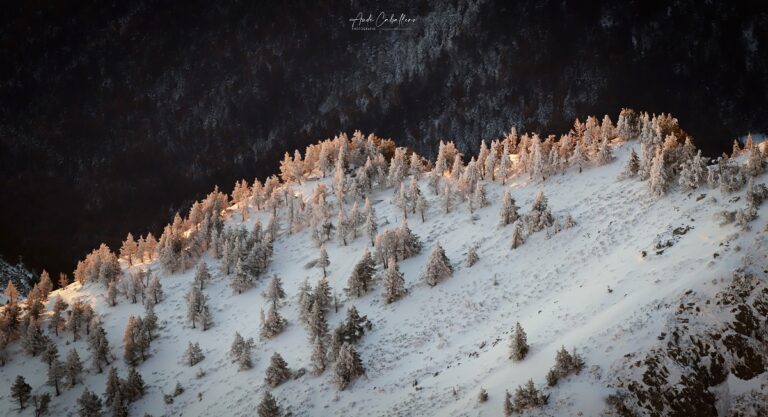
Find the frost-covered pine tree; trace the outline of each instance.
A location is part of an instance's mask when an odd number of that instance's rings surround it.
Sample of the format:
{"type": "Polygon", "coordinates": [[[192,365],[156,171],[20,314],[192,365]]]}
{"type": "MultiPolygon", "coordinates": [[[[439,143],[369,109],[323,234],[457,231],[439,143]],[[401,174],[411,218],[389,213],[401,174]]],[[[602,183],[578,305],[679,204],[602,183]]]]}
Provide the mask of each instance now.
{"type": "Polygon", "coordinates": [[[540,231],[552,226],[554,219],[548,206],[548,200],[540,190],[536,195],[532,204],[531,210],[525,219],[528,230],[532,232],[540,231]]]}
{"type": "Polygon", "coordinates": [[[188,348],[183,355],[183,359],[184,363],[191,367],[202,361],[205,357],[199,343],[195,342],[194,344],[190,341],[188,344],[188,348]]]}
{"type": "Polygon", "coordinates": [[[445,181],[442,194],[442,204],[446,214],[450,213],[453,203],[453,188],[450,181],[445,181]]]}
{"type": "Polygon", "coordinates": [[[514,333],[511,335],[510,342],[510,359],[515,361],[519,361],[523,360],[529,351],[529,347],[527,341],[527,335],[518,321],[515,325],[514,333]]]}
{"type": "Polygon", "coordinates": [[[237,332],[236,332],[234,340],[231,346],[230,352],[233,362],[238,364],[240,370],[246,370],[252,368],[251,351],[254,345],[253,338],[245,339],[237,332]]]}
{"type": "Polygon", "coordinates": [[[192,324],[192,328],[196,328],[196,324],[199,320],[199,315],[202,309],[204,301],[204,295],[196,284],[186,295],[187,305],[187,318],[192,324]]]}
{"type": "Polygon", "coordinates": [[[291,372],[285,361],[279,353],[275,352],[270,359],[270,364],[266,370],[265,375],[265,383],[270,387],[274,388],[286,381],[291,377],[291,372]]]}
{"type": "Polygon", "coordinates": [[[317,267],[322,269],[323,273],[323,277],[327,275],[327,268],[330,264],[329,257],[324,245],[321,245],[320,250],[319,257],[316,264],[317,267]]]}
{"type": "Polygon", "coordinates": [[[323,337],[314,337],[312,355],[311,353],[310,362],[312,369],[313,374],[318,375],[323,373],[327,366],[327,353],[323,337]]]}
{"type": "MultiPolygon", "coordinates": [[[[744,168],[746,174],[750,176],[755,177],[761,174],[765,171],[766,164],[765,157],[758,146],[751,145],[746,149],[749,153],[748,158],[744,168]]],[[[751,134],[749,138],[751,142],[751,134]]]]}
{"type": "Polygon", "coordinates": [[[581,173],[585,164],[587,160],[587,156],[585,155],[585,151],[581,141],[577,140],[574,150],[570,160],[570,164],[575,167],[578,167],[579,173],[581,173]]]}
{"type": "Polygon", "coordinates": [[[701,157],[701,151],[698,151],[698,153],[681,164],[681,168],[679,183],[684,190],[692,190],[698,188],[701,183],[705,180],[705,161],[703,157],[701,157]]]}
{"type": "Polygon", "coordinates": [[[512,400],[512,396],[510,392],[507,390],[505,390],[505,395],[503,405],[503,413],[505,417],[511,417],[514,413],[515,412],[512,400]]]}
{"type": "Polygon", "coordinates": [[[98,323],[89,336],[89,345],[92,355],[92,364],[99,374],[103,371],[104,366],[109,365],[112,359],[112,355],[106,333],[102,325],[98,323]]]}
{"type": "Polygon", "coordinates": [[[334,367],[335,381],[339,390],[343,390],[347,388],[351,382],[355,380],[356,378],[365,374],[365,370],[358,354],[352,345],[348,343],[345,343],[340,347],[334,367]]]}
{"type": "Polygon", "coordinates": [[[402,210],[404,218],[408,219],[407,216],[410,206],[409,202],[411,201],[405,187],[405,183],[400,183],[400,187],[394,194],[393,198],[393,202],[395,206],[402,210]]]}
{"type": "Polygon", "coordinates": [[[93,392],[85,388],[82,394],[78,400],[78,412],[80,417],[97,417],[101,416],[102,412],[102,402],[100,398],[93,392]]]}
{"type": "Polygon", "coordinates": [[[307,327],[312,338],[320,338],[325,339],[328,333],[328,325],[325,316],[325,311],[317,303],[313,303],[308,314],[307,327]]]}
{"type": "Polygon", "coordinates": [[[475,187],[474,194],[473,199],[474,197],[474,202],[477,208],[480,209],[488,206],[487,196],[485,187],[485,183],[478,182],[475,187]]]}
{"type": "Polygon", "coordinates": [[[608,138],[604,138],[601,142],[595,157],[595,161],[598,166],[604,165],[610,163],[614,159],[614,155],[611,146],[608,141],[608,138]]]}
{"type": "Polygon", "coordinates": [[[267,313],[261,327],[261,336],[266,339],[270,339],[281,333],[286,326],[286,321],[279,313],[276,304],[273,303],[267,313]]]}
{"type": "Polygon", "coordinates": [[[431,286],[434,286],[444,279],[452,275],[453,271],[453,268],[442,247],[439,242],[438,242],[435,248],[429,257],[424,271],[422,276],[426,283],[431,286]]]}
{"type": "Polygon", "coordinates": [[[118,294],[117,285],[116,281],[111,281],[108,285],[106,296],[108,305],[112,307],[116,306],[117,304],[117,298],[118,294]]]}
{"type": "Polygon", "coordinates": [[[46,384],[54,387],[56,396],[59,396],[60,394],[62,383],[66,373],[64,363],[57,359],[55,359],[51,364],[48,369],[46,384]]]}
{"type": "Polygon", "coordinates": [[[119,391],[123,390],[124,381],[119,377],[117,369],[114,366],[110,368],[106,382],[106,387],[104,395],[106,405],[111,405],[119,391]]]}
{"type": "Polygon", "coordinates": [[[632,149],[630,155],[624,168],[619,177],[619,179],[623,179],[636,177],[638,174],[640,166],[640,161],[638,156],[634,149],[632,149]]]}
{"type": "Polygon", "coordinates": [[[477,251],[477,247],[473,245],[469,249],[467,254],[466,265],[469,267],[471,267],[479,261],[479,257],[477,251]]]}
{"type": "Polygon", "coordinates": [[[200,291],[204,290],[206,284],[211,280],[211,276],[207,264],[202,260],[198,265],[194,278],[194,285],[198,287],[200,291]]]}
{"type": "Polygon", "coordinates": [[[395,258],[391,257],[387,264],[387,269],[385,272],[383,280],[384,292],[384,299],[387,304],[397,301],[405,295],[405,283],[403,274],[400,272],[399,267],[395,258]]]}
{"type": "Polygon", "coordinates": [[[369,291],[375,271],[375,261],[366,247],[362,258],[355,266],[348,280],[348,290],[350,295],[356,297],[361,297],[369,291]]]}
{"type": "Polygon", "coordinates": [[[231,280],[230,285],[237,294],[241,294],[242,292],[246,291],[252,287],[253,281],[250,275],[246,270],[246,267],[242,261],[238,258],[235,268],[235,272],[231,280]]]}
{"type": "Polygon", "coordinates": [[[287,296],[283,289],[282,282],[278,276],[274,274],[268,285],[267,289],[264,294],[268,301],[270,301],[274,304],[276,304],[287,296]]]}
{"type": "Polygon", "coordinates": [[[144,396],[145,390],[145,385],[143,379],[138,371],[134,366],[129,371],[129,373],[123,388],[123,392],[125,396],[126,402],[133,402],[139,399],[144,396]]]}
{"type": "Polygon", "coordinates": [[[418,180],[421,174],[422,170],[422,164],[421,159],[416,152],[412,152],[410,159],[409,168],[409,173],[412,177],[414,179],[418,180]]]}
{"type": "Polygon", "coordinates": [[[510,194],[509,190],[505,190],[502,199],[502,205],[500,213],[500,221],[499,223],[502,227],[513,223],[519,219],[518,208],[515,203],[515,201],[510,194]]]}
{"type": "Polygon", "coordinates": [[[511,244],[512,249],[515,249],[519,247],[524,244],[525,240],[523,229],[521,221],[517,221],[514,223],[511,244]]]}
{"type": "Polygon", "coordinates": [[[161,302],[163,298],[163,293],[162,286],[157,276],[153,274],[153,276],[145,290],[145,298],[150,301],[153,305],[157,304],[161,302]]]}
{"type": "Polygon", "coordinates": [[[325,276],[320,278],[314,290],[312,298],[314,304],[317,304],[323,311],[328,311],[331,305],[332,299],[332,293],[330,285],[328,280],[325,276]]]}
{"type": "Polygon", "coordinates": [[[64,363],[65,374],[65,378],[67,382],[69,387],[75,386],[81,379],[81,375],[83,371],[83,365],[78,353],[76,349],[71,349],[67,355],[66,359],[64,363]]]}
{"type": "Polygon", "coordinates": [[[664,154],[661,148],[656,151],[656,156],[653,158],[649,174],[649,190],[652,195],[656,197],[661,197],[667,192],[668,184],[668,178],[664,163],[664,154]]]}
{"type": "Polygon", "coordinates": [[[336,234],[340,242],[345,246],[347,245],[347,239],[350,232],[349,221],[343,206],[342,204],[339,209],[337,220],[336,234]]]}
{"type": "Polygon", "coordinates": [[[265,390],[263,397],[257,408],[257,413],[258,417],[279,417],[282,415],[282,411],[277,403],[277,402],[270,392],[265,390]]]}
{"type": "Polygon", "coordinates": [[[376,218],[374,210],[371,205],[370,200],[366,197],[364,210],[365,214],[365,224],[366,234],[368,235],[372,248],[374,245],[376,236],[378,231],[378,227],[376,218]]]}

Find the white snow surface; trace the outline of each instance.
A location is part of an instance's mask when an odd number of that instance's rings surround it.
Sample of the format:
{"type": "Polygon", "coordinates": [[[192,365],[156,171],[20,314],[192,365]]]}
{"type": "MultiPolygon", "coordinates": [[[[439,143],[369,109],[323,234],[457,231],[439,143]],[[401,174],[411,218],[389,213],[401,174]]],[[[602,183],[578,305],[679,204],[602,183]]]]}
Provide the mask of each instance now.
{"type": "MultiPolygon", "coordinates": [[[[343,300],[342,309],[327,316],[331,329],[345,317],[346,308],[354,304],[374,325],[357,346],[367,373],[341,393],[332,382],[332,368],[318,377],[308,373],[271,390],[282,408],[298,416],[500,416],[505,389],[512,391],[530,378],[550,396],[549,404],[529,415],[596,416],[604,410],[610,371],[627,354],[652,347],[681,294],[690,289],[703,294],[715,294],[724,284],[715,278],[727,277],[749,255],[764,258],[765,249],[755,244],[768,218],[764,204],[750,232],[739,232],[734,224],[720,227],[713,218],[715,211],[744,207],[743,190],[730,196],[704,187],[686,194],[675,188],[661,200],[649,196],[646,182],[616,179],[636,141],[616,149],[617,160],[605,166],[566,173],[540,182],[517,178],[504,185],[488,182],[489,207],[476,210],[473,217],[463,203],[447,215],[423,179],[419,185],[431,203],[426,222],[413,215],[408,224],[425,245],[420,255],[400,262],[409,294],[393,304],[383,304],[381,282],[364,298],[350,300],[342,293],[352,269],[370,241],[362,235],[345,247],[335,240],[326,244],[331,263],[328,273],[331,286],[343,300]],[[556,218],[571,214],[577,225],[547,238],[544,232],[533,234],[519,249],[510,249],[512,226],[498,227],[500,203],[504,189],[509,189],[525,215],[537,191],[543,191],[556,218]],[[544,376],[554,362],[555,352],[563,345],[584,355],[586,370],[547,389],[544,376]],[[424,284],[420,276],[430,252],[439,241],[455,268],[454,275],[432,288],[424,284]],[[521,363],[508,360],[510,331],[518,320],[526,330],[531,351],[521,363]],[[694,228],[658,256],[653,246],[660,240],[670,238],[673,228],[689,225],[694,228]],[[469,247],[477,244],[480,261],[470,269],[464,262],[469,247]],[[481,385],[489,392],[489,400],[481,405],[476,398],[481,385]],[[730,241],[725,251],[720,243],[730,241]]],[[[298,319],[297,289],[306,276],[314,286],[322,273],[304,266],[318,257],[318,248],[305,231],[290,235],[282,231],[274,246],[273,263],[255,288],[236,296],[210,255],[203,256],[215,277],[206,290],[215,323],[207,332],[192,328],[186,320],[185,294],[192,284],[195,268],[169,276],[157,265],[139,265],[160,274],[165,298],[156,308],[161,327],[151,347],[151,358],[137,366],[148,388],[145,397],[131,405],[131,415],[253,416],[265,389],[264,372],[274,351],[282,354],[291,369],[310,368],[308,334],[298,319]],[[272,340],[259,339],[259,311],[268,307],[262,293],[272,273],[280,275],[288,295],[279,312],[290,322],[284,332],[272,340]],[[228,356],[235,331],[257,340],[253,369],[241,372],[228,356]],[[180,363],[188,341],[199,342],[207,357],[192,368],[180,363]],[[172,392],[177,380],[187,389],[168,406],[162,394],[172,392]]],[[[121,298],[117,307],[109,307],[101,283],[74,284],[50,294],[67,300],[86,299],[101,316],[122,378],[129,369],[122,359],[122,338],[128,315],[144,315],[143,306],[121,298]]],[[[17,341],[9,347],[11,359],[0,371],[0,408],[13,416],[18,412],[8,390],[17,374],[23,375],[36,393],[53,392],[45,383],[47,366],[39,359],[25,355],[17,341]]],[[[102,395],[107,375],[88,369],[83,383],[52,399],[50,416],[77,415],[77,400],[85,386],[102,395]]],[[[391,188],[371,194],[381,230],[398,226],[403,213],[391,203],[391,188]]],[[[54,338],[62,356],[75,347],[86,365],[91,366],[85,339],[73,342],[71,333],[65,332],[54,338]]],[[[246,225],[249,231],[258,216],[266,225],[268,213],[252,211],[246,225]]],[[[749,391],[748,381],[728,380],[732,390],[749,391]]],[[[234,226],[241,222],[238,210],[232,210],[227,222],[234,226]]],[[[308,196],[316,180],[303,185],[308,196]]],[[[19,415],[34,415],[29,407],[19,415]]],[[[764,174],[757,182],[767,182],[764,174]]]]}

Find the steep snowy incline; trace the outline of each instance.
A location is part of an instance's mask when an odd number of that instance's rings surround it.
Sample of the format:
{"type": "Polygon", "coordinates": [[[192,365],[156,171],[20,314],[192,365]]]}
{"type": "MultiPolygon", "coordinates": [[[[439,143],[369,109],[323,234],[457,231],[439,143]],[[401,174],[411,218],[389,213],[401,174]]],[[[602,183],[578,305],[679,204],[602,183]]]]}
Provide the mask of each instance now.
{"type": "MultiPolygon", "coordinates": [[[[328,279],[342,306],[327,316],[331,330],[344,318],[347,307],[354,306],[374,324],[357,346],[367,373],[342,392],[337,390],[330,370],[317,377],[308,372],[271,390],[281,406],[298,416],[361,415],[501,416],[504,394],[531,379],[550,396],[548,405],[532,414],[598,416],[604,409],[613,366],[629,353],[651,349],[682,294],[689,290],[712,296],[724,286],[718,278],[729,276],[750,255],[768,217],[764,206],[750,231],[742,232],[732,225],[718,226],[714,213],[743,207],[743,190],[730,196],[706,187],[686,194],[676,189],[660,200],[649,196],[646,182],[616,179],[636,142],[630,142],[616,149],[617,160],[603,167],[569,171],[541,182],[515,178],[506,184],[487,183],[489,206],[470,213],[465,202],[457,204],[447,215],[423,178],[419,184],[430,204],[425,223],[417,215],[409,216],[408,225],[424,244],[420,254],[399,263],[409,293],[396,303],[384,304],[380,279],[363,298],[348,298],[342,290],[369,241],[362,235],[345,247],[335,240],[325,244],[330,260],[328,279]],[[512,226],[498,227],[501,196],[507,188],[525,215],[539,190],[543,192],[560,224],[569,213],[577,224],[549,236],[543,230],[528,237],[521,247],[511,249],[512,226]],[[586,362],[585,370],[548,389],[544,378],[561,346],[576,348],[586,362]],[[420,278],[429,254],[439,242],[454,266],[454,275],[432,288],[420,278]],[[509,338],[516,321],[526,329],[531,350],[523,362],[509,360],[509,338]],[[480,261],[470,268],[464,262],[470,246],[477,245],[480,261]],[[477,398],[481,385],[489,392],[488,402],[479,403],[477,398]]],[[[306,277],[313,286],[323,273],[312,264],[320,252],[305,230],[294,234],[281,233],[274,243],[274,258],[264,278],[253,289],[236,296],[229,285],[230,278],[219,272],[218,261],[205,254],[214,278],[206,288],[214,324],[209,330],[192,329],[186,318],[186,297],[196,270],[167,275],[156,264],[133,266],[159,272],[166,298],[154,308],[162,324],[148,360],[137,366],[148,387],[146,396],[131,406],[131,415],[253,415],[265,389],[264,376],[271,354],[279,351],[293,371],[309,367],[312,344],[298,317],[297,290],[306,277]],[[282,278],[288,297],[279,309],[289,326],[273,340],[259,339],[260,311],[269,309],[263,292],[272,273],[282,278]],[[253,369],[240,372],[228,355],[235,332],[256,339],[253,369]],[[189,341],[200,343],[206,358],[194,367],[183,366],[181,357],[189,341]],[[186,390],[167,405],[162,395],[172,392],[178,380],[186,390]]],[[[144,315],[143,306],[122,299],[116,307],[108,307],[101,283],[75,284],[51,294],[50,298],[86,299],[102,317],[122,377],[129,371],[122,359],[122,337],[128,315],[144,315]]],[[[10,362],[0,370],[0,382],[9,387],[17,374],[23,374],[36,393],[46,391],[46,363],[25,354],[13,343],[10,362]]],[[[392,188],[370,195],[382,230],[399,226],[403,212],[392,204],[392,188]]],[[[74,415],[83,386],[76,386],[53,398],[51,415],[74,415]]],[[[63,357],[70,348],[77,348],[86,364],[91,359],[84,339],[73,343],[71,333],[55,338],[63,357]]],[[[88,371],[83,385],[102,394],[107,375],[88,371]]],[[[244,226],[250,230],[258,217],[266,225],[269,213],[252,211],[244,226]]],[[[11,410],[13,401],[7,389],[0,392],[0,407],[11,410]]],[[[232,209],[227,223],[233,227],[241,223],[240,211],[232,209]]],[[[307,181],[304,195],[310,195],[316,181],[307,181]]],[[[766,174],[754,180],[768,182],[766,174]]]]}

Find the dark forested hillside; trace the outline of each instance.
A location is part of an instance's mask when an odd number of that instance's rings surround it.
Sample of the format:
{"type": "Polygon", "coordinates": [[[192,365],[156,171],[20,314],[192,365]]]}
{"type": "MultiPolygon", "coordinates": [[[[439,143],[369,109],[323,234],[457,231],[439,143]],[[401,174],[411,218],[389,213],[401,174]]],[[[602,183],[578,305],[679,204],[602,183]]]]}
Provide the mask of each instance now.
{"type": "Polygon", "coordinates": [[[510,1],[395,2],[384,8],[362,2],[162,2],[21,2],[5,6],[0,21],[0,189],[4,195],[0,216],[0,252],[11,258],[21,254],[28,265],[71,272],[75,261],[103,240],[114,247],[128,233],[158,232],[176,210],[219,185],[228,190],[236,179],[273,174],[282,153],[343,131],[359,129],[397,140],[433,157],[439,139],[454,139],[464,152],[474,152],[480,138],[497,138],[510,128],[563,133],[574,118],[609,113],[614,119],[622,106],[655,112],[672,112],[708,155],[728,149],[734,137],[750,131],[768,132],[768,32],[768,15],[762,3],[704,2],[510,1]],[[397,31],[353,31],[349,18],[382,11],[417,18],[397,31]]]}

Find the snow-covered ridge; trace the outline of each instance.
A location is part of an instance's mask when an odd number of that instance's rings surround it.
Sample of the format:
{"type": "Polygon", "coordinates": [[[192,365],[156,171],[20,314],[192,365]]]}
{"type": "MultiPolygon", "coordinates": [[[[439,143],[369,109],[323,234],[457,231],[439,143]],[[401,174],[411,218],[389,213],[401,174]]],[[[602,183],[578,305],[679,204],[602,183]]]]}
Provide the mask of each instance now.
{"type": "MultiPolygon", "coordinates": [[[[49,327],[52,312],[43,315],[44,330],[63,358],[76,348],[87,369],[74,387],[65,387],[51,400],[50,415],[76,414],[84,387],[104,397],[110,365],[125,379],[131,367],[124,359],[124,335],[129,316],[147,317],[140,292],[157,276],[163,295],[153,308],[159,323],[144,360],[133,358],[146,386],[144,395],[127,405],[131,415],[252,415],[269,391],[282,411],[300,415],[501,415],[507,389],[512,393],[530,379],[548,400],[545,406],[521,411],[536,415],[598,415],[606,410],[606,397],[618,392],[635,413],[650,412],[619,383],[635,377],[625,362],[657,348],[682,299],[695,293],[703,303],[725,290],[739,267],[764,279],[766,209],[754,200],[765,178],[761,153],[758,173],[752,148],[708,171],[671,118],[622,113],[617,130],[592,118],[558,141],[512,133],[465,166],[450,143],[444,145],[435,164],[410,156],[387,141],[355,135],[327,141],[283,162],[283,184],[275,179],[252,186],[242,182],[228,200],[216,192],[166,229],[156,246],[129,242],[119,260],[106,250],[98,251],[78,269],[80,281],[51,293],[45,306],[50,310],[58,296],[71,306],[81,299],[98,314],[114,359],[100,374],[93,365],[89,337],[60,328],[58,337],[49,327]],[[352,306],[371,322],[357,342],[350,344],[366,371],[340,391],[334,359],[318,374],[312,330],[301,317],[313,314],[304,285],[305,278],[312,287],[329,285],[326,346],[331,351],[335,330],[352,306]],[[189,320],[188,299],[203,261],[212,275],[203,287],[210,329],[189,320]],[[583,357],[584,369],[547,387],[547,375],[562,345],[583,357]],[[367,248],[375,261],[376,275],[363,291],[345,291],[367,248]],[[394,256],[406,290],[388,304],[386,261],[394,256]],[[518,321],[527,334],[528,352],[522,360],[510,360],[510,335],[518,321]],[[236,332],[253,342],[250,368],[229,354],[236,332]],[[291,371],[289,379],[273,387],[275,369],[266,371],[278,352],[291,371]],[[421,245],[420,251],[386,240],[398,241],[406,214],[408,227],[421,245]],[[285,320],[272,337],[263,337],[260,313],[273,325],[272,310],[285,320]],[[199,343],[205,359],[190,367],[184,354],[190,343],[199,343]],[[443,249],[453,271],[427,261],[439,244],[443,249]],[[267,296],[276,273],[287,296],[273,303],[267,296]],[[479,258],[471,267],[465,261],[471,251],[479,258]],[[489,396],[486,402],[477,401],[482,386],[489,396]],[[184,392],[172,396],[178,381],[184,392]],[[737,221],[720,226],[723,218],[737,221]]],[[[7,345],[8,361],[0,375],[9,388],[21,374],[36,395],[53,392],[47,381],[48,364],[24,352],[26,336],[7,345]]],[[[716,406],[727,412],[730,394],[761,390],[762,372],[748,382],[729,377],[717,387],[716,406]]],[[[19,408],[7,389],[0,392],[0,403],[6,409],[19,408]]],[[[721,320],[715,311],[708,322],[721,320]]]]}

